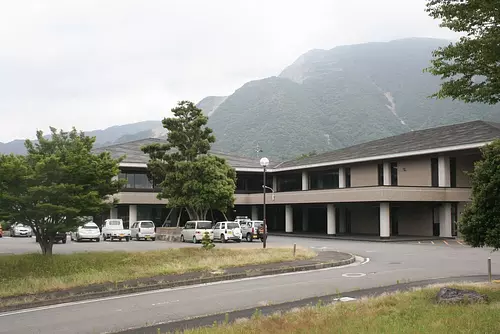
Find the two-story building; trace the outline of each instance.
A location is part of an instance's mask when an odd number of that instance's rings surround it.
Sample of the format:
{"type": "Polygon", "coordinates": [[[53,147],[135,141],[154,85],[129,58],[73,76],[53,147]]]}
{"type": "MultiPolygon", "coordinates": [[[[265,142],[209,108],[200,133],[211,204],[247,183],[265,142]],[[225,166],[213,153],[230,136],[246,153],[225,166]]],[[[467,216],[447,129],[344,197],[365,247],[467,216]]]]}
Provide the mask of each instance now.
{"type": "MultiPolygon", "coordinates": [[[[397,235],[406,236],[429,236],[452,237],[457,235],[456,223],[466,203],[470,201],[470,182],[467,173],[473,170],[474,162],[481,158],[481,147],[500,137],[500,124],[481,121],[465,123],[411,132],[304,158],[282,162],[272,162],[268,168],[268,186],[274,189],[275,195],[267,194],[267,220],[270,231],[325,233],[329,235],[376,235],[386,239],[397,235]]],[[[147,155],[143,154],[140,148],[159,139],[148,139],[100,148],[95,151],[108,150],[115,158],[124,154],[128,157],[121,163],[121,178],[126,178],[128,182],[124,190],[115,196],[121,201],[107,216],[122,218],[126,222],[141,219],[150,219],[160,226],[165,224],[175,226],[178,220],[187,220],[187,215],[179,210],[170,210],[165,207],[166,201],[157,199],[154,185],[147,178],[147,155]]],[[[244,158],[213,152],[225,158],[237,171],[237,183],[235,209],[227,214],[230,219],[237,215],[247,215],[255,219],[262,219],[263,194],[262,189],[263,171],[258,159],[244,158]]],[[[208,219],[218,220],[223,219],[220,213],[209,213],[208,219]]]]}

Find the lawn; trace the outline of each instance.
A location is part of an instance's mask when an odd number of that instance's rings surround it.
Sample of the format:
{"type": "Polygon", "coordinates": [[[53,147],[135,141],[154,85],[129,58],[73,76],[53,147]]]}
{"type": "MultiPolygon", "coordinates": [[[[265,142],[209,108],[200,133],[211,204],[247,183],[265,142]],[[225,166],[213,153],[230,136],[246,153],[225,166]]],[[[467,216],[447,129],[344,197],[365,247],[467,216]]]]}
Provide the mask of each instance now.
{"type": "Polygon", "coordinates": [[[435,303],[435,297],[438,290],[438,286],[352,302],[321,306],[313,306],[301,309],[281,315],[277,314],[267,317],[257,317],[228,325],[219,325],[212,327],[185,331],[184,334],[201,334],[266,333],[350,333],[354,334],[363,333],[436,333],[500,333],[500,283],[476,285],[454,285],[454,287],[470,289],[489,295],[490,304],[462,305],[439,305],[435,303]]]}
{"type": "Polygon", "coordinates": [[[314,252],[304,249],[298,248],[295,259],[291,248],[245,249],[213,249],[209,251],[204,250],[200,247],[162,250],[143,252],[92,252],[63,255],[43,256],[39,254],[7,255],[0,256],[0,297],[51,291],[83,286],[96,283],[118,282],[132,279],[198,271],[216,270],[224,268],[255,264],[261,264],[311,258],[315,256],[314,252]]]}

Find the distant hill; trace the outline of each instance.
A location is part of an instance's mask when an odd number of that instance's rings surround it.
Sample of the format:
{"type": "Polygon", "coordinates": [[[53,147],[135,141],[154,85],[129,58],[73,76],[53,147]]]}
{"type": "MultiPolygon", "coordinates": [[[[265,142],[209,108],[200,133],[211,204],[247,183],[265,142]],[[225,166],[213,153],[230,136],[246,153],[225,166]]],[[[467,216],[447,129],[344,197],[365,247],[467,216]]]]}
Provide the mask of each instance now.
{"type": "Polygon", "coordinates": [[[421,38],[412,38],[382,43],[371,43],[337,47],[330,50],[312,50],[301,56],[278,76],[247,83],[228,97],[213,111],[208,124],[214,131],[217,139],[214,149],[221,151],[255,156],[255,148],[258,144],[265,155],[279,159],[289,158],[313,151],[322,152],[356,144],[409,131],[479,119],[485,120],[500,121],[500,105],[465,104],[457,101],[429,99],[430,95],[438,90],[440,79],[422,71],[429,66],[432,51],[448,43],[444,40],[421,38]]]}
{"type": "MultiPolygon", "coordinates": [[[[336,47],[330,50],[315,49],[305,53],[277,76],[249,82],[229,96],[208,96],[197,104],[209,118],[208,126],[213,129],[217,139],[213,149],[222,152],[255,157],[257,145],[263,151],[260,155],[265,155],[272,159],[281,160],[294,157],[314,151],[318,153],[332,150],[409,131],[475,120],[486,120],[500,122],[500,105],[465,104],[457,101],[427,98],[439,89],[440,79],[422,71],[429,66],[432,50],[449,43],[444,40],[421,38],[411,38],[382,43],[370,43],[336,47]]],[[[97,137],[96,147],[153,137],[160,138],[167,136],[159,120],[117,126],[87,133],[97,137]]],[[[23,140],[0,144],[0,153],[24,153],[23,140]]]]}

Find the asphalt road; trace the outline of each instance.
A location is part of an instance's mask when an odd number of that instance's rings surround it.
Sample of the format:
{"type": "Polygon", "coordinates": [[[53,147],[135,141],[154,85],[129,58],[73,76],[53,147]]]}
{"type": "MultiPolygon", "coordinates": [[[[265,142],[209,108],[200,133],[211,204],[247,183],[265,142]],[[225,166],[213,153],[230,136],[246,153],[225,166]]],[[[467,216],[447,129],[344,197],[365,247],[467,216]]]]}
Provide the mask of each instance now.
{"type": "MultiPolygon", "coordinates": [[[[349,266],[311,272],[295,273],[194,286],[93,300],[0,314],[0,333],[102,333],[172,321],[178,321],[186,318],[275,304],[313,297],[341,293],[348,298],[349,291],[389,285],[410,281],[448,277],[482,275],[486,274],[486,262],[489,255],[493,260],[493,274],[500,274],[500,254],[490,254],[489,250],[481,249],[473,249],[457,243],[383,243],[312,239],[287,237],[272,237],[269,241],[270,246],[290,246],[294,244],[305,247],[312,247],[318,250],[338,250],[356,254],[366,259],[349,266]]],[[[128,247],[167,247],[160,242],[140,243],[130,242],[128,247]]],[[[249,245],[242,243],[237,247],[259,247],[260,243],[249,245]]],[[[57,247],[69,246],[69,243],[57,247]]]]}

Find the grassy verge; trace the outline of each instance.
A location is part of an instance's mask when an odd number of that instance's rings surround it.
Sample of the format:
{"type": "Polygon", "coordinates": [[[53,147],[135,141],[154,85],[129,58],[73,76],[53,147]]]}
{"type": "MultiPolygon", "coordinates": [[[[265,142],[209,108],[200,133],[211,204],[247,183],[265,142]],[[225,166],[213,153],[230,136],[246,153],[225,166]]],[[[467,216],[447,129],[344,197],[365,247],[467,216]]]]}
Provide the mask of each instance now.
{"type": "Polygon", "coordinates": [[[98,252],[80,253],[47,257],[37,254],[10,255],[0,256],[0,297],[43,292],[65,289],[99,283],[118,282],[132,279],[198,271],[216,270],[224,268],[235,267],[247,265],[271,263],[311,258],[315,256],[313,252],[303,249],[298,249],[295,259],[291,249],[278,248],[260,249],[214,249],[207,251],[200,248],[182,248],[144,252],[98,252]]]}
{"type": "Polygon", "coordinates": [[[185,331],[186,334],[198,334],[269,333],[350,333],[354,334],[363,333],[493,333],[500,333],[500,322],[498,318],[500,314],[500,284],[459,285],[455,287],[477,290],[489,296],[491,302],[487,304],[465,305],[439,305],[435,303],[435,297],[439,287],[433,287],[352,302],[321,306],[314,306],[281,315],[277,314],[269,317],[262,317],[256,316],[252,319],[246,320],[230,325],[218,325],[213,327],[185,331]]]}

